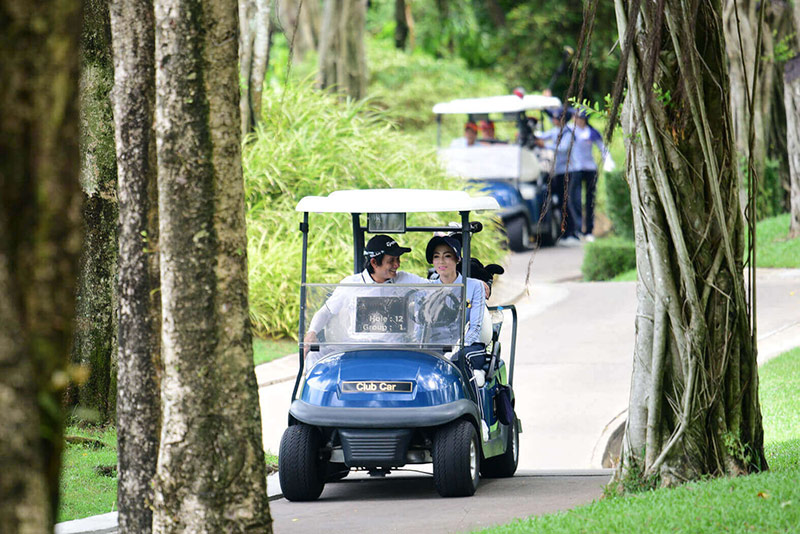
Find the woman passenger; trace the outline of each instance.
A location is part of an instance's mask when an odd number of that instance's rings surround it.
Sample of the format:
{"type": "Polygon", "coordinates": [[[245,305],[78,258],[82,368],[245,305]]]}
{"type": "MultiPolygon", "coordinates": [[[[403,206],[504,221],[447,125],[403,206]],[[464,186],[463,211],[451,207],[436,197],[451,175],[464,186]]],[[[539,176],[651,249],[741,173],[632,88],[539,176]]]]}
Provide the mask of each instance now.
{"type": "MultiPolygon", "coordinates": [[[[485,346],[480,341],[481,329],[485,304],[484,296],[485,292],[483,283],[473,278],[466,278],[466,285],[467,300],[466,305],[469,320],[467,330],[464,336],[464,347],[453,358],[456,363],[462,355],[467,355],[468,360],[474,370],[476,383],[480,388],[485,380],[485,373],[482,368],[485,362],[485,346]]],[[[438,278],[435,282],[446,284],[461,284],[463,279],[457,268],[460,261],[461,244],[459,240],[451,236],[435,236],[429,242],[426,249],[426,258],[433,266],[438,278]]],[[[461,325],[457,321],[444,327],[447,338],[451,340],[460,338],[461,325]]]]}

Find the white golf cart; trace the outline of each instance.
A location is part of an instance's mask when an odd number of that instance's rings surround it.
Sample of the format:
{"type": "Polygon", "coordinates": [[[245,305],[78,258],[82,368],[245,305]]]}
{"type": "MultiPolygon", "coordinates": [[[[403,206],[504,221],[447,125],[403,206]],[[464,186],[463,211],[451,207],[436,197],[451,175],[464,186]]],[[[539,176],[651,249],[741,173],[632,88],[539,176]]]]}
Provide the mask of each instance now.
{"type": "Polygon", "coordinates": [[[500,212],[512,251],[524,251],[532,246],[534,237],[538,235],[542,245],[554,245],[560,234],[561,206],[557,192],[547,192],[548,177],[553,161],[552,151],[536,147],[533,142],[534,124],[541,125],[544,110],[560,108],[562,104],[559,98],[539,95],[504,95],[490,97],[462,99],[436,104],[433,109],[437,119],[437,141],[439,156],[449,174],[467,179],[495,198],[501,206],[500,212]],[[503,142],[492,139],[478,139],[475,145],[468,147],[441,147],[441,132],[442,118],[447,115],[461,115],[471,122],[486,120],[515,122],[518,138],[503,142]],[[527,112],[539,113],[539,119],[528,116],[527,112]]]}

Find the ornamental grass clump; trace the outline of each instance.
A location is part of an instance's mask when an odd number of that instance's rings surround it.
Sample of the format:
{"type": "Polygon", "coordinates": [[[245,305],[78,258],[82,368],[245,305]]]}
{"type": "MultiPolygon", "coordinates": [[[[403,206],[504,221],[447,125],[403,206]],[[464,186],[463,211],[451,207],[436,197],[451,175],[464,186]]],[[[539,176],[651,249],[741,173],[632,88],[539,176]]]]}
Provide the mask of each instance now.
{"type": "MultiPolygon", "coordinates": [[[[459,190],[465,187],[464,181],[447,176],[439,165],[433,147],[420,147],[414,139],[397,131],[383,112],[370,107],[369,102],[340,101],[336,96],[313,89],[310,82],[289,83],[284,90],[264,94],[262,127],[244,144],[243,157],[248,226],[248,244],[251,318],[256,335],[297,337],[302,238],[298,228],[303,216],[294,211],[297,202],[306,195],[325,195],[340,189],[399,188],[459,190]]],[[[308,282],[335,283],[352,271],[352,230],[350,216],[345,214],[310,215],[308,282]]],[[[472,254],[485,262],[497,262],[502,259],[501,236],[490,213],[471,215],[484,223],[484,231],[476,236],[472,254]]],[[[400,243],[414,250],[403,257],[402,269],[424,276],[428,266],[424,258],[424,247],[431,235],[411,233],[399,237],[400,243]]],[[[408,225],[443,225],[460,219],[457,213],[409,214],[408,225]]]]}

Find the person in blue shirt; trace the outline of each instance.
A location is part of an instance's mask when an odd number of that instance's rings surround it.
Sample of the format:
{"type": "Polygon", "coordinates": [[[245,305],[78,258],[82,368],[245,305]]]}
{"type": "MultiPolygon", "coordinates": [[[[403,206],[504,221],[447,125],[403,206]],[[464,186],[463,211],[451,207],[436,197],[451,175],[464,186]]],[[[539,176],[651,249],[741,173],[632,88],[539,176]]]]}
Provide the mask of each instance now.
{"type": "MultiPolygon", "coordinates": [[[[482,386],[485,376],[482,369],[485,362],[485,346],[480,341],[485,302],[485,290],[484,285],[481,281],[471,278],[466,278],[466,284],[468,323],[467,329],[464,335],[464,346],[452,359],[457,362],[460,357],[465,356],[475,371],[474,375],[478,386],[482,386]]],[[[435,273],[438,277],[433,283],[452,284],[461,284],[463,279],[457,268],[460,261],[461,244],[459,240],[451,236],[434,236],[429,242],[426,249],[426,259],[434,267],[435,273]]],[[[460,329],[464,326],[453,320],[451,324],[434,327],[433,338],[452,339],[460,338],[460,329]]]]}
{"type": "Polygon", "coordinates": [[[565,206],[564,200],[568,195],[566,185],[568,179],[573,180],[573,170],[571,154],[572,150],[574,133],[571,127],[567,124],[572,117],[572,110],[568,108],[564,109],[559,108],[547,112],[554,126],[549,130],[537,135],[535,143],[539,146],[554,151],[555,159],[550,186],[550,194],[556,196],[558,201],[553,204],[560,206],[562,210],[567,210],[565,232],[558,244],[565,246],[581,245],[578,236],[579,227],[576,227],[574,218],[570,216],[568,206],[565,206]]]}
{"type": "Polygon", "coordinates": [[[605,160],[608,154],[602,140],[602,135],[588,123],[588,113],[584,110],[579,110],[575,115],[573,131],[574,135],[570,165],[570,178],[568,202],[568,215],[574,222],[575,227],[578,232],[582,231],[589,241],[593,240],[594,209],[595,191],[598,174],[597,167],[593,153],[593,147],[597,147],[605,160]],[[582,191],[585,187],[585,219],[583,218],[582,201],[582,191]]]}

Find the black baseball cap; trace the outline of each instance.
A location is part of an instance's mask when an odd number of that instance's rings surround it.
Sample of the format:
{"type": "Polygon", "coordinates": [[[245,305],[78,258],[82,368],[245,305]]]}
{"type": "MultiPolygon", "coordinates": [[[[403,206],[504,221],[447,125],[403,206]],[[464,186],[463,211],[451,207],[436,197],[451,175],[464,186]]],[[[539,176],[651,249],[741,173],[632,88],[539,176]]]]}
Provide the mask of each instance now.
{"type": "Polygon", "coordinates": [[[426,249],[426,258],[429,264],[432,264],[434,251],[437,246],[444,244],[452,248],[456,256],[456,261],[461,261],[461,242],[456,237],[450,236],[434,236],[429,242],[426,249]]]}
{"type": "Polygon", "coordinates": [[[373,258],[383,254],[400,257],[403,253],[411,252],[411,248],[403,247],[400,246],[395,239],[387,235],[376,235],[367,242],[364,252],[364,255],[368,258],[373,258]]]}

